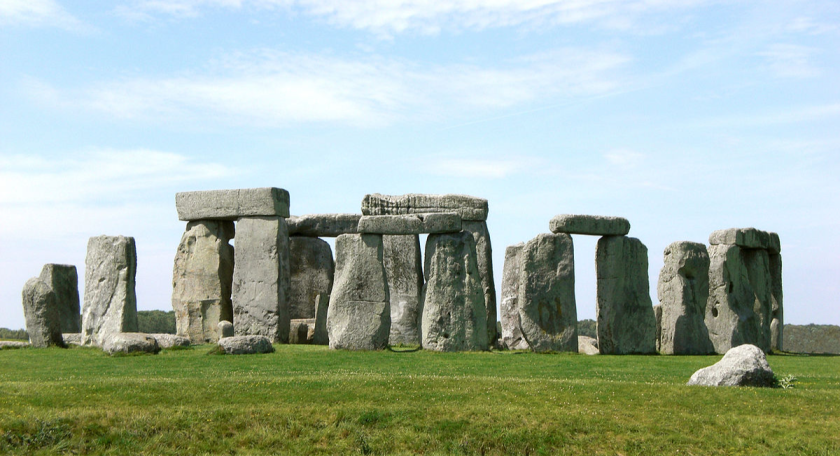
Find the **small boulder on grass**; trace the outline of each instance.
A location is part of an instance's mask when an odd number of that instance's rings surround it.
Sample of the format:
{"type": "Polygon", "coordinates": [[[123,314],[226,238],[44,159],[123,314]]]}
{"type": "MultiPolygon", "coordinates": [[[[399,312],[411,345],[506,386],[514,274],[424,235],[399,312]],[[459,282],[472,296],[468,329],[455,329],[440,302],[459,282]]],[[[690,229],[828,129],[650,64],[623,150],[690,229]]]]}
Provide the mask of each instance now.
{"type": "Polygon", "coordinates": [[[160,348],[155,338],[148,334],[142,333],[117,333],[107,338],[102,347],[103,351],[111,355],[119,353],[125,354],[138,353],[150,353],[155,354],[159,352],[160,348]]]}
{"type": "Polygon", "coordinates": [[[246,335],[242,336],[237,336],[221,338],[218,343],[219,348],[226,354],[234,354],[232,355],[245,354],[272,353],[274,349],[271,342],[267,337],[259,335],[246,335]]]}
{"type": "Polygon", "coordinates": [[[715,386],[745,386],[772,387],[774,383],[774,373],[770,368],[764,352],[756,346],[747,344],[730,349],[719,362],[711,366],[696,371],[689,380],[688,385],[715,386]]]}
{"type": "Polygon", "coordinates": [[[16,341],[0,341],[0,349],[3,349],[7,348],[11,349],[22,348],[30,347],[30,344],[28,342],[16,341]]]}
{"type": "Polygon", "coordinates": [[[157,342],[160,348],[165,349],[176,347],[189,347],[191,343],[190,339],[186,337],[169,334],[149,334],[149,336],[153,337],[157,342]]]}
{"type": "Polygon", "coordinates": [[[597,340],[591,337],[585,336],[578,336],[578,352],[583,354],[590,355],[596,355],[600,354],[597,340]]]}

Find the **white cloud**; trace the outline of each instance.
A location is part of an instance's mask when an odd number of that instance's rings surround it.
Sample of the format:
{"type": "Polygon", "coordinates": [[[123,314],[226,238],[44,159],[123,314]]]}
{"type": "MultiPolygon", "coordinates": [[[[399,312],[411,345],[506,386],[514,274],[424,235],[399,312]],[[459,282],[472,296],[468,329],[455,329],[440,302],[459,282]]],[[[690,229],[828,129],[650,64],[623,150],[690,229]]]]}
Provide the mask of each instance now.
{"type": "Polygon", "coordinates": [[[309,122],[332,122],[360,126],[378,126],[401,120],[447,119],[489,109],[504,109],[521,104],[604,94],[618,89],[622,84],[616,74],[629,59],[622,55],[607,51],[572,49],[563,50],[500,63],[493,67],[474,65],[422,66],[408,62],[371,57],[348,59],[310,54],[281,53],[268,51],[230,56],[204,74],[188,74],[157,79],[138,78],[100,83],[73,91],[60,91],[43,82],[27,80],[24,87],[31,97],[43,103],[76,109],[80,107],[126,119],[142,119],[158,121],[212,121],[227,124],[267,126],[285,126],[309,122]]]}
{"type": "Polygon", "coordinates": [[[0,26],[55,27],[71,30],[81,30],[86,27],[76,18],[63,9],[60,5],[53,0],[2,0],[0,4],[0,26]]]}
{"type": "Polygon", "coordinates": [[[775,74],[779,77],[800,78],[806,78],[819,76],[822,72],[811,63],[811,57],[819,51],[811,47],[789,44],[783,44],[777,43],[769,46],[763,51],[758,54],[766,59],[767,67],[775,74]]]}

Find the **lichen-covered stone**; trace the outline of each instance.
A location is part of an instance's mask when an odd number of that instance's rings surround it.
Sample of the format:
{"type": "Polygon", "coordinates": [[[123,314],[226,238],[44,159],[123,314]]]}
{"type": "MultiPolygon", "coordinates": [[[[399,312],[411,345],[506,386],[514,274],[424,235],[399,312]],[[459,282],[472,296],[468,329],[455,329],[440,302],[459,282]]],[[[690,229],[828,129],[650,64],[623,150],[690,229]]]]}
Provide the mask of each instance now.
{"type": "Polygon", "coordinates": [[[615,235],[622,236],[628,234],[630,229],[630,224],[628,220],[620,217],[562,214],[554,217],[550,220],[549,227],[552,233],[582,234],[587,235],[610,236],[615,235]]]}
{"type": "Polygon", "coordinates": [[[518,302],[521,331],[529,346],[534,352],[562,351],[578,352],[577,320],[575,294],[574,259],[573,241],[569,234],[540,234],[526,243],[522,251],[520,261],[519,297],[518,302]]]}
{"type": "Polygon", "coordinates": [[[719,230],[712,232],[709,238],[710,245],[736,245],[743,248],[758,249],[769,249],[771,246],[771,237],[770,233],[752,228],[730,228],[732,229],[719,230]]]}
{"type": "Polygon", "coordinates": [[[420,327],[422,311],[422,290],[424,283],[419,235],[384,235],[383,240],[383,258],[389,289],[391,322],[389,340],[389,344],[393,345],[402,344],[421,344],[420,327]]]}
{"type": "Polygon", "coordinates": [[[220,338],[229,337],[233,337],[235,334],[233,324],[229,321],[223,321],[218,322],[218,331],[220,335],[220,338]]]}
{"type": "Polygon", "coordinates": [[[36,277],[28,280],[23,287],[22,296],[22,301],[26,324],[26,330],[32,347],[65,346],[61,333],[59,311],[56,304],[56,297],[54,292],[48,284],[36,277]]]}
{"type": "Polygon", "coordinates": [[[327,328],[327,320],[330,295],[326,294],[316,296],[316,311],[312,344],[318,345],[329,345],[329,336],[327,328]]]}
{"type": "Polygon", "coordinates": [[[713,386],[744,386],[771,387],[774,383],[774,375],[766,359],[765,353],[759,348],[753,345],[745,344],[729,350],[719,362],[711,366],[696,371],[689,380],[688,385],[713,386]]]}
{"type": "Polygon", "coordinates": [[[506,247],[501,292],[500,315],[501,331],[501,346],[513,350],[522,350],[530,348],[522,333],[520,326],[519,308],[518,301],[519,297],[520,263],[521,254],[525,244],[521,243],[506,247]]]}
{"type": "Polygon", "coordinates": [[[771,321],[770,325],[771,339],[771,350],[784,350],[783,342],[784,326],[784,313],[783,298],[782,275],[782,258],[780,254],[776,253],[770,253],[768,257],[771,283],[771,321]]]}
{"type": "Polygon", "coordinates": [[[358,227],[361,214],[308,214],[301,216],[293,216],[287,219],[290,236],[327,237],[335,237],[345,234],[355,234],[359,232],[358,227]]]}
{"type": "Polygon", "coordinates": [[[289,217],[289,194],[286,190],[277,188],[255,188],[251,189],[216,190],[204,191],[182,192],[176,194],[176,208],[181,221],[205,220],[227,220],[232,221],[242,217],[289,217]]]}
{"type": "Polygon", "coordinates": [[[55,292],[56,304],[59,314],[60,325],[62,333],[81,333],[81,314],[78,284],[78,277],[76,267],[72,265],[50,264],[43,265],[40,278],[55,292]]]}
{"type": "Polygon", "coordinates": [[[170,334],[163,334],[157,333],[159,334],[147,334],[154,338],[158,345],[162,349],[166,349],[176,347],[189,347],[191,343],[190,339],[186,337],[170,334]]]}
{"type": "Polygon", "coordinates": [[[270,339],[268,337],[260,335],[241,335],[239,336],[227,337],[219,339],[218,346],[228,355],[256,354],[273,353],[275,350],[270,339]]]}
{"type": "Polygon", "coordinates": [[[376,193],[366,195],[362,202],[362,214],[367,215],[396,215],[434,213],[458,213],[462,220],[483,221],[487,219],[488,211],[488,204],[486,199],[463,195],[430,195],[426,194],[386,195],[376,193]]]}
{"type": "Polygon", "coordinates": [[[121,333],[133,333],[138,331],[135,283],[137,262],[135,241],[133,237],[115,236],[98,236],[89,239],[86,258],[84,303],[82,313],[82,340],[85,345],[89,344],[100,345],[111,335],[121,333]]]}
{"type": "Polygon", "coordinates": [[[102,350],[111,355],[118,353],[128,354],[133,353],[146,353],[155,354],[160,351],[160,347],[154,337],[148,334],[132,332],[133,333],[111,333],[107,335],[102,343],[102,350]]]}
{"type": "Polygon", "coordinates": [[[359,233],[391,235],[407,235],[414,234],[460,232],[462,224],[460,216],[454,213],[441,213],[437,214],[388,215],[364,216],[359,220],[359,233]]]}
{"type": "Polygon", "coordinates": [[[291,291],[289,302],[291,319],[302,319],[315,318],[318,295],[329,295],[333,285],[335,267],[330,246],[326,241],[317,238],[296,236],[291,236],[290,241],[290,269],[291,291]]]}
{"type": "Polygon", "coordinates": [[[496,304],[496,292],[492,258],[492,247],[489,233],[487,225],[485,221],[465,221],[461,223],[463,230],[472,234],[475,241],[477,257],[477,264],[484,294],[487,324],[488,330],[488,342],[494,345],[499,336],[496,330],[496,324],[498,320],[496,304]]]}

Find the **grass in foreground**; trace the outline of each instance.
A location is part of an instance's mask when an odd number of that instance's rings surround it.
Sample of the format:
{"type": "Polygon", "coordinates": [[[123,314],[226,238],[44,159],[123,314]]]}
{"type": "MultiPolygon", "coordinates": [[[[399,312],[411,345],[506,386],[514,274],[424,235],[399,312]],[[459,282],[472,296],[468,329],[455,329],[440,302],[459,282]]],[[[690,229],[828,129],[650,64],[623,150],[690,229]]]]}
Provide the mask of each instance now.
{"type": "Polygon", "coordinates": [[[684,386],[693,371],[716,362],[720,357],[539,355],[527,353],[340,352],[316,346],[277,345],[273,355],[207,356],[210,345],[146,356],[110,357],[93,348],[0,350],[0,454],[572,454],[780,454],[840,455],[840,357],[770,356],[769,361],[777,376],[794,375],[798,379],[794,389],[712,388],[684,386]]]}

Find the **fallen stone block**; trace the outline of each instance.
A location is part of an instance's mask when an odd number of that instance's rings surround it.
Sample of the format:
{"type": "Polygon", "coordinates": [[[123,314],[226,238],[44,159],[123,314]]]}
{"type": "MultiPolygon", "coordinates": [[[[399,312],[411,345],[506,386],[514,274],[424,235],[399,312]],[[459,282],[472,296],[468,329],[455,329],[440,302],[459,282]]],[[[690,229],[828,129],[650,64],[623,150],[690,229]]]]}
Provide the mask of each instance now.
{"type": "Polygon", "coordinates": [[[239,336],[227,337],[223,338],[218,341],[218,346],[223,350],[225,354],[232,355],[252,354],[273,353],[275,350],[270,339],[261,335],[241,335],[239,336]]]}
{"type": "Polygon", "coordinates": [[[102,345],[102,350],[111,355],[118,353],[128,354],[133,353],[148,353],[155,354],[160,351],[160,347],[154,337],[148,334],[132,332],[133,333],[116,333],[108,334],[102,345]]]}
{"type": "Polygon", "coordinates": [[[26,348],[31,346],[29,342],[15,341],[0,341],[0,349],[11,349],[26,348]]]}
{"type": "Polygon", "coordinates": [[[290,264],[290,294],[289,303],[291,319],[304,319],[315,318],[317,302],[316,298],[320,295],[329,295],[333,285],[335,267],[331,247],[326,241],[317,238],[298,236],[293,236],[289,238],[290,264]]]}
{"type": "Polygon", "coordinates": [[[746,344],[730,349],[718,363],[695,372],[688,381],[688,385],[712,386],[741,386],[770,387],[774,385],[774,374],[767,362],[765,354],[761,349],[753,345],[746,344]]]}
{"type": "Polygon", "coordinates": [[[82,342],[86,345],[91,344],[99,346],[112,335],[120,333],[134,333],[138,331],[135,283],[137,262],[135,241],[133,237],[115,236],[98,236],[89,239],[85,267],[85,293],[82,315],[82,342]]]}
{"type": "Polygon", "coordinates": [[[513,350],[525,350],[530,348],[521,331],[518,302],[520,275],[520,262],[521,254],[525,244],[520,243],[506,248],[501,289],[500,318],[501,334],[500,340],[503,347],[513,350]]]}
{"type": "Polygon", "coordinates": [[[310,214],[299,216],[293,216],[287,219],[290,236],[327,237],[337,237],[343,234],[354,234],[359,233],[359,221],[362,216],[361,214],[310,214]]]}
{"type": "Polygon", "coordinates": [[[630,228],[630,224],[628,220],[620,217],[563,214],[553,217],[550,221],[549,226],[551,233],[561,233],[606,236],[623,236],[629,233],[630,228]]]}
{"type": "Polygon", "coordinates": [[[487,219],[488,211],[488,204],[486,199],[463,195],[429,195],[425,194],[385,195],[376,193],[366,195],[362,202],[362,214],[367,215],[397,215],[435,213],[449,213],[453,212],[459,214],[462,220],[468,220],[483,221],[487,219]]]}
{"type": "Polygon", "coordinates": [[[598,346],[597,340],[591,337],[585,336],[578,336],[577,340],[578,352],[587,355],[599,355],[600,353],[598,346]]]}
{"type": "Polygon", "coordinates": [[[736,245],[740,247],[754,249],[763,249],[768,250],[771,246],[771,238],[770,233],[752,228],[730,228],[732,229],[718,230],[713,232],[709,238],[710,245],[736,245]]]}
{"type": "Polygon", "coordinates": [[[190,339],[185,337],[171,334],[147,334],[155,339],[161,349],[168,349],[174,347],[189,347],[191,343],[190,339]]]}
{"type": "Polygon", "coordinates": [[[78,277],[76,267],[72,265],[47,264],[43,266],[40,276],[40,279],[46,283],[52,289],[55,294],[56,304],[59,314],[60,328],[63,333],[81,333],[81,312],[78,285],[78,277]]]}
{"type": "Polygon", "coordinates": [[[286,190],[278,188],[255,188],[252,189],[216,190],[204,191],[182,192],[176,194],[176,208],[181,221],[207,220],[227,220],[232,221],[244,217],[264,216],[289,217],[289,194],[286,190]]]}
{"type": "Polygon", "coordinates": [[[41,348],[55,345],[65,347],[62,336],[60,325],[59,312],[57,307],[55,294],[48,284],[36,277],[28,280],[23,287],[22,296],[22,301],[26,324],[26,329],[31,346],[41,348]]]}
{"type": "Polygon", "coordinates": [[[420,330],[422,311],[422,290],[424,283],[419,235],[384,235],[383,240],[383,258],[389,289],[391,322],[389,338],[389,345],[408,344],[419,345],[421,341],[420,330]]]}

